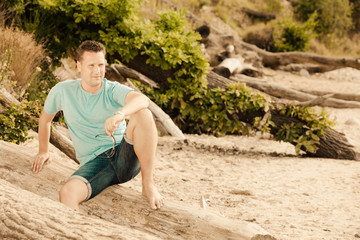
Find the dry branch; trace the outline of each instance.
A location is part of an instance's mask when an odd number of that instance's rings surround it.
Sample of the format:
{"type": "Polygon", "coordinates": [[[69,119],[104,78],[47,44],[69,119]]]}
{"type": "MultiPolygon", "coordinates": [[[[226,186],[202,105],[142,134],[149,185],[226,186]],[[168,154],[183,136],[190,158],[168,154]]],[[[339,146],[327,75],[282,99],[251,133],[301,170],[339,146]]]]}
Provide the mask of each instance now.
{"type": "Polygon", "coordinates": [[[122,65],[116,64],[111,64],[110,66],[106,66],[106,76],[108,79],[112,79],[119,82],[119,83],[123,83],[126,82],[125,78],[130,78],[136,80],[137,80],[142,83],[153,88],[159,88],[158,84],[146,76],[136,71],[135,70],[122,65]]]}
{"type": "Polygon", "coordinates": [[[266,22],[272,20],[276,18],[277,17],[273,14],[266,13],[258,11],[253,10],[245,7],[243,7],[242,10],[244,12],[250,17],[253,18],[255,18],[266,21],[266,22]]]}
{"type": "MultiPolygon", "coordinates": [[[[311,101],[319,97],[314,95],[289,88],[276,84],[271,84],[263,82],[257,79],[242,75],[238,75],[230,78],[231,80],[239,82],[246,83],[250,87],[257,89],[275,97],[287,99],[301,101],[299,102],[311,101]]],[[[323,107],[344,108],[360,108],[360,103],[353,101],[348,101],[329,97],[323,100],[325,101],[320,101],[318,105],[323,107]]]]}
{"type": "MultiPolygon", "coordinates": [[[[249,50],[254,51],[259,54],[262,59],[263,65],[276,69],[280,66],[284,66],[293,63],[299,63],[303,64],[306,63],[310,63],[322,65],[332,66],[337,68],[350,67],[360,70],[360,59],[356,58],[334,57],[323,56],[317,54],[298,52],[292,52],[276,53],[268,52],[255,46],[256,45],[249,44],[242,41],[237,41],[234,45],[241,49],[245,49],[249,50]]],[[[335,68],[329,68],[332,70],[335,68]]]]}
{"type": "MultiPolygon", "coordinates": [[[[121,83],[127,83],[131,87],[139,91],[135,85],[129,80],[127,78],[135,79],[151,87],[158,87],[157,83],[152,80],[144,75],[134,70],[118,64],[113,64],[107,67],[107,78],[111,79],[111,80],[120,82],[121,83]]],[[[180,129],[176,125],[168,115],[158,106],[152,101],[150,101],[149,109],[153,114],[158,126],[160,125],[161,129],[165,131],[169,135],[177,137],[181,139],[185,139],[185,137],[180,129]]]]}
{"type": "Polygon", "coordinates": [[[324,91],[315,90],[305,89],[299,89],[299,91],[307,93],[318,96],[322,96],[325,95],[330,94],[334,95],[331,97],[335,98],[350,101],[356,101],[360,102],[360,94],[351,94],[334,92],[324,91]]]}

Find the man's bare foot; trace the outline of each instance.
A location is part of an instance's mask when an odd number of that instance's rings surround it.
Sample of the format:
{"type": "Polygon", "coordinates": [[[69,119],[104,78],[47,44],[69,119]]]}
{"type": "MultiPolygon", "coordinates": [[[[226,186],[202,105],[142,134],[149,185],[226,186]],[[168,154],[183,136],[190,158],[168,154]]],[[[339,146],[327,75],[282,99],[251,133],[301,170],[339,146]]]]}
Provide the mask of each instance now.
{"type": "Polygon", "coordinates": [[[155,210],[156,209],[160,209],[164,204],[164,200],[163,196],[159,193],[157,189],[153,183],[143,183],[142,189],[142,193],[147,199],[150,205],[150,208],[155,210]]]}

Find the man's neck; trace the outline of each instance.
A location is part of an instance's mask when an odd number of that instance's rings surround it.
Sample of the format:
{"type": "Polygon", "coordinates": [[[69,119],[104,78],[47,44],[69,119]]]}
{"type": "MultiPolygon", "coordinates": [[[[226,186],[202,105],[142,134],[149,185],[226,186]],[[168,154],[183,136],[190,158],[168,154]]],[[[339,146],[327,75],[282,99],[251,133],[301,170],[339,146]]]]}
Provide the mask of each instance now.
{"type": "Polygon", "coordinates": [[[81,86],[84,91],[92,94],[95,94],[100,91],[100,90],[102,86],[102,82],[100,85],[96,86],[90,86],[86,84],[82,81],[81,82],[81,86]]]}

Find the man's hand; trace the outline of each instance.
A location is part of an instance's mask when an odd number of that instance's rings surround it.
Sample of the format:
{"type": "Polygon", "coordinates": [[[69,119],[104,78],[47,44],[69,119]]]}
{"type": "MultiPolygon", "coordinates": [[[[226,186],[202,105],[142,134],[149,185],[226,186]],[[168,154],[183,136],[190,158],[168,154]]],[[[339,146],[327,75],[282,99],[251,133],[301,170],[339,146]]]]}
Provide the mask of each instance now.
{"type": "Polygon", "coordinates": [[[42,153],[38,153],[34,158],[32,164],[32,168],[33,172],[37,173],[41,171],[44,164],[46,163],[46,164],[50,163],[50,156],[48,152],[44,152],[42,153]]]}
{"type": "Polygon", "coordinates": [[[115,131],[117,128],[121,123],[124,119],[124,115],[119,114],[115,114],[115,115],[109,118],[105,121],[105,131],[107,135],[112,136],[115,131]]]}

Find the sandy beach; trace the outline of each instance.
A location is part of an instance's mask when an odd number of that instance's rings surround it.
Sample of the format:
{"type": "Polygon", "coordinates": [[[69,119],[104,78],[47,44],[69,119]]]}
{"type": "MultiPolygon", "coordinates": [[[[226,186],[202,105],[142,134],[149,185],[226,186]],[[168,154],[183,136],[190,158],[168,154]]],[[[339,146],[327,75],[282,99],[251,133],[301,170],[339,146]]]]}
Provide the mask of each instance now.
{"type": "MultiPolygon", "coordinates": [[[[186,135],[186,141],[167,136],[159,137],[155,178],[157,186],[166,199],[165,213],[171,211],[174,203],[196,216],[206,211],[214,213],[230,221],[225,223],[235,230],[240,222],[253,223],[260,226],[277,239],[324,239],[328,240],[343,239],[360,239],[360,161],[297,157],[293,145],[274,141],[270,136],[258,134],[250,137],[240,136],[230,136],[218,137],[203,135],[186,135]]],[[[200,233],[195,234],[190,231],[194,226],[184,224],[173,236],[174,230],[167,225],[158,226],[163,221],[175,217],[177,222],[181,222],[181,215],[160,214],[162,210],[152,213],[146,206],[145,200],[141,198],[141,180],[140,176],[125,184],[109,188],[97,197],[81,205],[81,213],[73,212],[58,202],[58,191],[69,175],[76,169],[77,165],[54,147],[50,149],[53,162],[37,175],[30,172],[30,161],[37,151],[37,135],[32,133],[35,138],[19,146],[10,143],[0,142],[0,178],[2,187],[0,206],[5,212],[1,212],[0,231],[6,239],[21,239],[20,234],[16,235],[16,231],[25,232],[35,228],[36,224],[46,224],[54,212],[58,213],[56,219],[51,218],[56,229],[65,235],[47,235],[51,239],[205,239],[200,233]],[[21,225],[10,226],[6,219],[12,216],[8,206],[21,211],[28,211],[30,205],[39,210],[29,211],[28,219],[12,217],[21,225]],[[134,198],[139,198],[138,202],[126,202],[126,193],[135,194],[134,198]],[[89,224],[81,224],[82,234],[70,229],[83,221],[89,224]],[[155,214],[158,220],[148,220],[147,214],[155,214]],[[35,224],[27,226],[24,222],[35,224]],[[72,220],[68,223],[69,213],[72,220]],[[67,230],[72,233],[66,236],[67,230]]],[[[283,72],[275,74],[273,70],[267,70],[264,81],[290,87],[352,93],[357,93],[360,88],[360,75],[358,70],[340,70],[307,77],[283,72]]],[[[360,109],[340,109],[326,108],[330,115],[338,124],[333,128],[343,133],[356,148],[360,149],[360,109]]],[[[212,239],[236,239],[215,231],[212,239]]]]}

